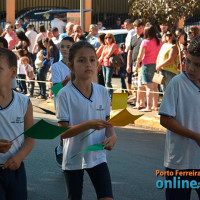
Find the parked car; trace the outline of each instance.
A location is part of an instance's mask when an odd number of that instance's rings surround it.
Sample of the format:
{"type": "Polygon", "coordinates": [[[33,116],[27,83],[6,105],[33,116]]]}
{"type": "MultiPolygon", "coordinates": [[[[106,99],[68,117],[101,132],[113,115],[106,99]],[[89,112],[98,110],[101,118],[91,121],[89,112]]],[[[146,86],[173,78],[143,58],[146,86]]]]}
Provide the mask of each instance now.
{"type": "Polygon", "coordinates": [[[115,29],[113,30],[104,30],[97,32],[100,33],[106,33],[104,34],[110,33],[114,35],[116,42],[117,45],[119,46],[120,43],[125,43],[125,39],[128,33],[129,32],[125,29],[115,29]]]}

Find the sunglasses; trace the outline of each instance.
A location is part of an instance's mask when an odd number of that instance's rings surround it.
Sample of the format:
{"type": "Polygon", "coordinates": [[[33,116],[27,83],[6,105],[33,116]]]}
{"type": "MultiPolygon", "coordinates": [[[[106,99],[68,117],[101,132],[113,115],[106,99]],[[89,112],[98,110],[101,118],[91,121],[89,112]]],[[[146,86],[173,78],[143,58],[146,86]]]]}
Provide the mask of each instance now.
{"type": "Polygon", "coordinates": [[[106,39],[112,39],[112,37],[106,37],[106,39]]]}
{"type": "Polygon", "coordinates": [[[172,34],[166,34],[166,36],[172,37],[172,34]]]}
{"type": "Polygon", "coordinates": [[[192,34],[191,30],[190,32],[189,30],[188,34],[192,34]]]}

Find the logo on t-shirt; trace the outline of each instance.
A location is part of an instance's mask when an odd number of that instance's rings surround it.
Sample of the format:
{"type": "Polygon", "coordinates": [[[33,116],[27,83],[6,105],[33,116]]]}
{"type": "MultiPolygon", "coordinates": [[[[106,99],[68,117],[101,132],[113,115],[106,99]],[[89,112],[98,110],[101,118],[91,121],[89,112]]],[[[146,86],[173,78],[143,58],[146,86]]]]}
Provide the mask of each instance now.
{"type": "Polygon", "coordinates": [[[24,123],[24,118],[22,117],[16,117],[16,120],[10,122],[13,123],[24,123]]]}
{"type": "Polygon", "coordinates": [[[99,108],[95,109],[99,111],[100,111],[104,110],[102,106],[103,105],[99,105],[99,108]]]}

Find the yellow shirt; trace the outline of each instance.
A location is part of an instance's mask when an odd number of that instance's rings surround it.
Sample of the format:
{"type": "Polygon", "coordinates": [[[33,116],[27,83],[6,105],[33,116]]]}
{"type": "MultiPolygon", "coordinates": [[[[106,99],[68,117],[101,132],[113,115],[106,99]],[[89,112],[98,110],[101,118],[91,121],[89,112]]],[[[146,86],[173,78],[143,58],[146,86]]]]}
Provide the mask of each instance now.
{"type": "MultiPolygon", "coordinates": [[[[174,44],[164,43],[161,48],[157,59],[157,64],[159,65],[166,61],[167,60],[169,56],[170,50],[171,50],[173,46],[175,46],[174,44]]],[[[177,55],[173,63],[167,66],[162,68],[162,70],[165,70],[173,73],[177,75],[178,73],[178,57],[177,55]]]]}

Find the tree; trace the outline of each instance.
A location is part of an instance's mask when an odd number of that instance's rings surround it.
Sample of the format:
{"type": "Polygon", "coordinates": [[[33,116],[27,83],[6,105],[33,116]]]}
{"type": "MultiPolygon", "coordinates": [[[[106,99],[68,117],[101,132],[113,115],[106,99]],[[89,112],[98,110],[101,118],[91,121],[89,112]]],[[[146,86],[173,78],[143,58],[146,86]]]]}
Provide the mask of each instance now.
{"type": "Polygon", "coordinates": [[[200,8],[200,0],[148,0],[129,0],[130,5],[131,4],[129,12],[131,15],[143,18],[146,21],[148,21],[152,23],[166,24],[171,27],[175,27],[179,19],[184,18],[191,15],[200,8]]]}

